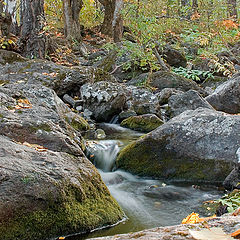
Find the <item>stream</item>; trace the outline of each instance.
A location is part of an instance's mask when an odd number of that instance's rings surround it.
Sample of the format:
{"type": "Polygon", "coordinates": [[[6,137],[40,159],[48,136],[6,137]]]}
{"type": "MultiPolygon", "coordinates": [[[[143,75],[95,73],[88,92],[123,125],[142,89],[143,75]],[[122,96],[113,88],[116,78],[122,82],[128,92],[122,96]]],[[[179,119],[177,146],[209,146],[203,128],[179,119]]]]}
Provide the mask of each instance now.
{"type": "Polygon", "coordinates": [[[117,234],[139,231],[148,228],[163,226],[180,224],[183,219],[192,212],[197,212],[203,215],[204,213],[201,207],[202,203],[207,200],[216,199],[222,196],[222,192],[218,191],[217,187],[204,185],[200,186],[194,186],[189,184],[178,183],[174,184],[154,179],[139,177],[122,170],[114,170],[114,163],[118,153],[121,148],[142,135],[142,133],[123,128],[116,124],[101,124],[99,127],[105,131],[107,136],[105,140],[95,141],[87,141],[88,156],[92,157],[95,165],[97,167],[102,178],[112,195],[118,202],[126,214],[126,220],[110,228],[107,228],[83,235],[78,235],[65,238],[71,240],[81,240],[94,237],[107,236],[117,234]]]}

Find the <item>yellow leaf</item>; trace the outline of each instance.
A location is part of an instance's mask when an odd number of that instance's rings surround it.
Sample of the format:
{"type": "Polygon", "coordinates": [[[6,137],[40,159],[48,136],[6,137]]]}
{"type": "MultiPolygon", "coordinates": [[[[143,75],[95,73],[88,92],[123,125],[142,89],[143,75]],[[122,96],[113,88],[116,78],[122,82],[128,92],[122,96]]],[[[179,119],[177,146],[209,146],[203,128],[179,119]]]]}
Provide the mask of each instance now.
{"type": "Polygon", "coordinates": [[[8,41],[9,44],[13,44],[14,43],[10,38],[8,41]]]}

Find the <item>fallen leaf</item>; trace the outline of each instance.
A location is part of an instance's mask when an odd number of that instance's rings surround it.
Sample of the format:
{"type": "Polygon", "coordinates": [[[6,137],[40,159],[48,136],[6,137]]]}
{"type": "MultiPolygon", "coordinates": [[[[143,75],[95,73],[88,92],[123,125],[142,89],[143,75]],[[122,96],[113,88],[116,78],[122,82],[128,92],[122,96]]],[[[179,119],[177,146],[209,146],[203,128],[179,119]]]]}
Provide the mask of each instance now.
{"type": "Polygon", "coordinates": [[[214,228],[207,229],[203,229],[199,231],[193,230],[189,230],[190,234],[197,240],[234,240],[233,238],[225,233],[222,228],[212,227],[214,228]]]}
{"type": "Polygon", "coordinates": [[[232,214],[233,216],[237,216],[240,215],[240,206],[239,208],[235,210],[232,214]]]}
{"type": "Polygon", "coordinates": [[[210,217],[200,218],[198,213],[194,213],[194,212],[192,213],[182,220],[182,224],[193,224],[205,221],[212,219],[216,217],[216,215],[214,215],[210,217]]]}
{"type": "Polygon", "coordinates": [[[240,236],[240,229],[238,229],[238,230],[232,233],[231,235],[232,237],[236,237],[240,236]]]}

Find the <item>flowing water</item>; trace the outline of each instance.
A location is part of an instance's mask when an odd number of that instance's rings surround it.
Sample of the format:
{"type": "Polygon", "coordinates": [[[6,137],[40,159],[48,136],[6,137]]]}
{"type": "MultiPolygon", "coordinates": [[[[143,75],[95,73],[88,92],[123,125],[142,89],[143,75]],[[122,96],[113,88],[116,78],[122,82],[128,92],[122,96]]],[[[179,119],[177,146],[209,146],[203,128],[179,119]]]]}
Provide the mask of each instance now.
{"type": "Polygon", "coordinates": [[[101,230],[82,236],[78,236],[65,238],[71,240],[79,240],[86,239],[91,237],[104,236],[122,233],[132,232],[154,227],[179,224],[182,219],[194,211],[201,213],[201,206],[203,201],[220,198],[221,192],[217,191],[217,188],[204,186],[192,187],[194,186],[181,184],[174,185],[158,180],[144,178],[136,176],[121,170],[114,171],[114,163],[119,149],[128,143],[138,138],[143,134],[123,128],[115,124],[105,124],[100,127],[105,130],[107,137],[112,139],[100,141],[87,141],[88,156],[93,159],[94,163],[99,170],[102,178],[113,196],[118,202],[123,209],[127,216],[126,220],[113,227],[101,230]]]}

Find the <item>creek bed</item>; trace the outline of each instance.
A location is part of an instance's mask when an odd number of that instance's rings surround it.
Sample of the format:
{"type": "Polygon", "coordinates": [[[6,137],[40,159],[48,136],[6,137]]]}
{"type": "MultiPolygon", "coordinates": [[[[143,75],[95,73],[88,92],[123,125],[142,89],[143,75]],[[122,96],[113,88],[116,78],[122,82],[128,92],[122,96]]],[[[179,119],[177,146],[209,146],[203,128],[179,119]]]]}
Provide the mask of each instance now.
{"type": "Polygon", "coordinates": [[[221,198],[222,194],[215,186],[208,186],[204,185],[198,186],[180,183],[174,184],[158,180],[135,176],[127,172],[120,170],[114,171],[114,161],[120,148],[125,145],[141,136],[143,134],[123,128],[115,124],[105,124],[101,126],[107,134],[107,140],[99,141],[89,141],[89,155],[94,156],[94,160],[97,167],[101,168],[99,171],[103,180],[108,187],[111,193],[123,209],[126,214],[126,220],[112,227],[100,230],[88,234],[69,237],[65,239],[72,240],[81,240],[94,237],[106,236],[124,233],[139,231],[148,228],[163,226],[175,225],[181,223],[182,219],[194,211],[203,215],[205,214],[201,206],[204,201],[221,198]]]}

